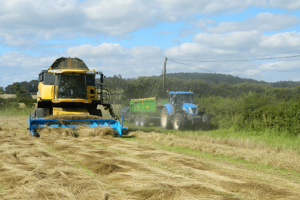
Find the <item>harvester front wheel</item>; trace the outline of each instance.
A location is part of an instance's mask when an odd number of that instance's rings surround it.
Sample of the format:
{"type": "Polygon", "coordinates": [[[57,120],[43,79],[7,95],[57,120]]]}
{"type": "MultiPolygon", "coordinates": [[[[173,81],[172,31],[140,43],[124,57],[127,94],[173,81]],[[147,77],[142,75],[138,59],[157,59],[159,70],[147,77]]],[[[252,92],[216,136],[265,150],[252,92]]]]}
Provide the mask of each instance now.
{"type": "Polygon", "coordinates": [[[46,117],[50,115],[49,110],[48,108],[36,108],[35,113],[36,118],[42,118],[46,117]]]}
{"type": "Polygon", "coordinates": [[[140,117],[135,117],[135,124],[136,126],[140,126],[140,117]]]}
{"type": "Polygon", "coordinates": [[[181,113],[176,113],[174,117],[173,128],[173,129],[177,131],[178,130],[185,130],[186,126],[187,120],[181,113]]]}
{"type": "Polygon", "coordinates": [[[149,126],[149,120],[148,119],[144,117],[140,117],[140,126],[145,127],[149,126]]]}
{"type": "Polygon", "coordinates": [[[34,119],[36,118],[36,111],[34,109],[31,113],[31,118],[34,119]]]}
{"type": "Polygon", "coordinates": [[[170,129],[172,126],[172,122],[170,116],[169,117],[167,109],[168,108],[164,107],[161,112],[161,127],[164,129],[170,129]]]}

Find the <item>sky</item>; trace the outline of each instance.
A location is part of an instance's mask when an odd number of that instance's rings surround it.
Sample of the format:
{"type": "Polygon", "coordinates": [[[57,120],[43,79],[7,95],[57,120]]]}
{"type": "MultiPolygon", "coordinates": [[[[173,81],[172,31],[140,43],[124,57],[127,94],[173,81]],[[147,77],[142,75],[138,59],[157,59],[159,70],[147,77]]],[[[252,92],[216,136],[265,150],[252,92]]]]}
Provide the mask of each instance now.
{"type": "Polygon", "coordinates": [[[270,82],[283,81],[300,81],[300,57],[286,58],[277,58],[287,56],[300,55],[300,0],[163,0],[17,0],[0,0],[0,88],[16,82],[36,80],[41,70],[48,69],[57,58],[64,57],[76,57],[82,59],[90,69],[101,71],[108,77],[119,74],[125,78],[157,75],[161,74],[165,56],[167,59],[167,73],[190,72],[206,73],[208,71],[270,82]],[[259,58],[274,58],[278,59],[252,60],[259,58]]]}

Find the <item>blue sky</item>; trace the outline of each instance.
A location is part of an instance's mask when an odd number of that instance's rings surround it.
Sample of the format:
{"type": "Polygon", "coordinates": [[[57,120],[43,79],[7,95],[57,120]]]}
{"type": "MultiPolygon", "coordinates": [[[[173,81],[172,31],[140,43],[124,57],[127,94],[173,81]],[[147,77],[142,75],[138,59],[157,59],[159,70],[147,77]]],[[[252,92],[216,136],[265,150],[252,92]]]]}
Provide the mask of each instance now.
{"type": "MultiPolygon", "coordinates": [[[[165,56],[175,59],[200,60],[229,60],[284,56],[300,54],[300,0],[248,0],[244,1],[230,0],[155,0],[151,1],[141,0],[50,0],[46,1],[38,0],[0,0],[0,66],[2,74],[0,78],[0,86],[5,87],[13,82],[28,81],[35,79],[40,71],[48,68],[58,57],[77,57],[83,60],[89,68],[101,71],[108,76],[119,74],[127,78],[156,75],[161,73],[165,56]]],[[[300,58],[244,62],[218,62],[214,63],[192,62],[185,62],[199,68],[188,67],[169,60],[167,64],[167,72],[197,72],[206,73],[201,68],[215,72],[270,82],[281,81],[300,81],[300,58]]]]}

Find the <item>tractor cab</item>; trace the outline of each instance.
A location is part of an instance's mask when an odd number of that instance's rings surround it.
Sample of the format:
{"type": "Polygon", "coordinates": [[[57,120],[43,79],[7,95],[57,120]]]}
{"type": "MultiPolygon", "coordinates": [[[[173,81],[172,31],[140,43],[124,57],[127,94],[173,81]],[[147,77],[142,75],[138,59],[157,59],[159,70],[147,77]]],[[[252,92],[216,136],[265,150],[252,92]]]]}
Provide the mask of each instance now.
{"type": "Polygon", "coordinates": [[[185,111],[192,115],[198,115],[198,110],[197,106],[193,104],[193,97],[194,93],[193,92],[177,91],[175,92],[169,92],[169,100],[171,105],[175,111],[185,111]]]}

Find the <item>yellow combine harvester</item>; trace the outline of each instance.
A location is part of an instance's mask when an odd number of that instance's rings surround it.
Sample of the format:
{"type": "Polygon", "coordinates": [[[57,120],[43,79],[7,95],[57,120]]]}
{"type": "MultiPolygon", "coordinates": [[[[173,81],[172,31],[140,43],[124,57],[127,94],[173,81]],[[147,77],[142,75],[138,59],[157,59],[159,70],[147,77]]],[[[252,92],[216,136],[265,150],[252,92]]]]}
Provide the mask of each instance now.
{"type": "Polygon", "coordinates": [[[104,100],[109,100],[109,92],[103,83],[104,76],[102,72],[97,72],[94,70],[90,71],[83,61],[77,58],[62,58],[64,57],[58,59],[52,64],[48,70],[42,70],[39,76],[39,82],[37,96],[37,107],[31,114],[29,121],[29,130],[33,136],[34,134],[34,130],[38,127],[48,126],[65,127],[73,127],[77,125],[100,126],[109,126],[118,131],[120,136],[122,134],[122,130],[128,128],[122,127],[122,123],[118,125],[117,122],[119,123],[118,118],[114,113],[110,104],[104,103],[104,100]],[[78,118],[77,120],[71,119],[64,119],[64,121],[72,121],[69,123],[61,123],[63,120],[56,120],[44,119],[49,116],[74,115],[94,115],[102,117],[102,111],[97,109],[98,105],[103,105],[104,110],[108,110],[112,119],[82,119],[78,118]],[[96,85],[96,75],[99,75],[100,83],[96,85]]]}

